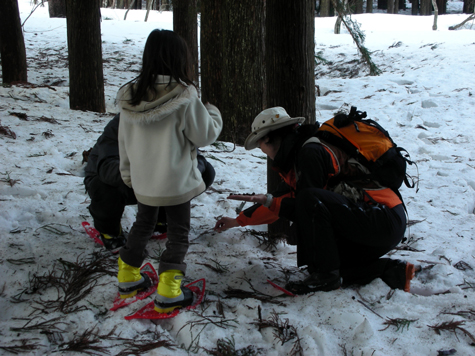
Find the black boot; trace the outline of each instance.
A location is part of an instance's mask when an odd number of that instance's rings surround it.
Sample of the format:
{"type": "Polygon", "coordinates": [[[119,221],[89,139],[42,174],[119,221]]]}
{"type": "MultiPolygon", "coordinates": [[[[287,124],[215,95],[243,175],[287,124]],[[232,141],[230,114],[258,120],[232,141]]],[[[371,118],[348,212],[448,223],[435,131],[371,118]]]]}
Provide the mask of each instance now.
{"type": "Polygon", "coordinates": [[[108,234],[102,233],[100,233],[100,237],[103,243],[105,248],[114,252],[118,251],[120,248],[126,244],[127,240],[121,229],[121,233],[117,236],[113,236],[108,234]]]}
{"type": "Polygon", "coordinates": [[[328,272],[315,272],[311,274],[306,278],[302,281],[290,282],[284,287],[289,291],[295,294],[305,294],[313,292],[322,291],[330,291],[338,289],[341,287],[341,280],[339,270],[336,270],[328,272]]]}
{"type": "Polygon", "coordinates": [[[410,282],[414,277],[416,269],[416,266],[408,262],[399,260],[390,260],[381,278],[387,285],[393,289],[400,289],[409,292],[410,290],[410,282]]]}

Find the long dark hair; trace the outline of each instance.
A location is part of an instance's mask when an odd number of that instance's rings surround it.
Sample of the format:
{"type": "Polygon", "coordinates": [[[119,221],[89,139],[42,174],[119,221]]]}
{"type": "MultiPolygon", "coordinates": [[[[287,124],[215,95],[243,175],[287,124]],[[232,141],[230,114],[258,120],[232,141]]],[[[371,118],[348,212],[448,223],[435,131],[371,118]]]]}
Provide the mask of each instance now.
{"type": "Polygon", "coordinates": [[[132,87],[132,97],[130,101],[130,105],[137,105],[146,98],[148,90],[156,92],[154,84],[158,75],[163,75],[170,76],[170,84],[172,78],[187,85],[195,85],[191,79],[191,57],[189,49],[184,39],[174,32],[169,30],[154,29],[149,35],[144,48],[142,66],[139,76],[135,80],[136,85],[132,87]]]}

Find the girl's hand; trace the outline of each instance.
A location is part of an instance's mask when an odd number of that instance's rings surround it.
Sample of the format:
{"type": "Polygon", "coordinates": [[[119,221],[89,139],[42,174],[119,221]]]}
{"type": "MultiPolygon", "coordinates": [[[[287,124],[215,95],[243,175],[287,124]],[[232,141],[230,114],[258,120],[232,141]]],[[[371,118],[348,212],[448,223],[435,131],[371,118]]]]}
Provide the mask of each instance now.
{"type": "Polygon", "coordinates": [[[234,227],[239,226],[239,224],[236,219],[231,218],[227,217],[221,217],[216,223],[214,230],[220,233],[221,232],[234,227]]]}
{"type": "Polygon", "coordinates": [[[258,203],[263,205],[265,204],[267,199],[267,195],[263,194],[252,195],[236,194],[232,194],[227,197],[227,199],[228,199],[258,203]]]}

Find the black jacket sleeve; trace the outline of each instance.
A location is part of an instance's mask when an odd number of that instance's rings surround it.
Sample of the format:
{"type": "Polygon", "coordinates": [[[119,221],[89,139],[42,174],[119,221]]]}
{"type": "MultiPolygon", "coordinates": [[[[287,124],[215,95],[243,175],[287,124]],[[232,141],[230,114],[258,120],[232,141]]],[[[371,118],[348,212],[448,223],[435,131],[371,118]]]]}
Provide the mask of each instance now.
{"type": "Polygon", "coordinates": [[[117,187],[122,184],[119,168],[120,161],[119,156],[118,139],[119,115],[118,113],[106,126],[102,134],[96,142],[89,156],[88,162],[85,168],[86,178],[88,181],[93,177],[98,176],[101,181],[112,186],[116,186],[117,187]]]}
{"type": "Polygon", "coordinates": [[[116,115],[113,120],[111,120],[105,128],[103,133],[96,143],[98,156],[97,159],[97,172],[101,180],[105,183],[114,186],[119,186],[122,182],[119,169],[120,160],[119,156],[118,139],[119,115],[116,115]]]}

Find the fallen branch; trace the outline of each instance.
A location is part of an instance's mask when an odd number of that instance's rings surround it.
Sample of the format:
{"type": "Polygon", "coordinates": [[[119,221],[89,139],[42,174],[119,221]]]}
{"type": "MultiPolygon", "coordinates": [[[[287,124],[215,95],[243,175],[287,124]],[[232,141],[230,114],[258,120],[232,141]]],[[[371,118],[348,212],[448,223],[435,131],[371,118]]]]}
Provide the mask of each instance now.
{"type": "Polygon", "coordinates": [[[14,354],[22,353],[27,351],[36,350],[40,345],[36,343],[28,343],[34,340],[39,340],[37,339],[20,339],[22,340],[18,340],[22,343],[19,345],[14,345],[8,346],[4,345],[0,345],[0,349],[1,349],[14,354]]]}
{"type": "Polygon", "coordinates": [[[386,328],[379,330],[383,331],[387,329],[391,326],[395,326],[396,327],[396,331],[400,331],[398,330],[404,331],[404,327],[405,328],[409,329],[410,324],[418,320],[419,319],[405,319],[399,318],[391,319],[389,318],[382,324],[387,325],[386,328]]]}
{"type": "Polygon", "coordinates": [[[469,332],[464,328],[460,326],[465,324],[465,321],[453,321],[453,320],[449,322],[444,322],[440,324],[434,326],[428,325],[430,328],[434,329],[435,332],[440,335],[440,332],[443,330],[450,331],[454,333],[458,340],[458,338],[456,333],[457,329],[461,331],[466,335],[475,343],[475,337],[469,332]]]}
{"type": "Polygon", "coordinates": [[[275,340],[279,340],[283,345],[287,342],[291,340],[296,339],[293,347],[289,355],[303,355],[303,349],[300,342],[301,340],[298,335],[297,330],[294,326],[290,324],[289,319],[281,320],[278,314],[273,310],[272,310],[270,318],[266,320],[262,320],[261,310],[259,305],[258,311],[259,321],[252,324],[258,325],[259,331],[264,328],[271,327],[274,329],[273,335],[275,340]]]}
{"type": "Polygon", "coordinates": [[[467,22],[475,19],[475,13],[473,14],[472,14],[465,20],[459,24],[454,26],[451,26],[447,29],[451,30],[455,30],[461,27],[467,23],[467,22]]]}
{"type": "Polygon", "coordinates": [[[0,121],[0,134],[1,134],[10,138],[15,139],[16,139],[16,134],[7,126],[2,126],[0,121]]]}

